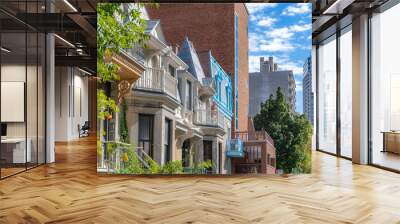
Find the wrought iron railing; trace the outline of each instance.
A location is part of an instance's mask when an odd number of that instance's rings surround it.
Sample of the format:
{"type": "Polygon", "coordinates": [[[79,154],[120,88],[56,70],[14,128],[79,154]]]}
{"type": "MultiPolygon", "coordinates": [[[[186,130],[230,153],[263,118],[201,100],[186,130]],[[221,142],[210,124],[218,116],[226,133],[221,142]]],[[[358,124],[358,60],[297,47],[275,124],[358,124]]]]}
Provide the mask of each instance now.
{"type": "MultiPolygon", "coordinates": [[[[137,166],[141,168],[144,172],[149,169],[149,165],[147,161],[152,158],[140,147],[134,147],[130,144],[116,141],[106,141],[101,144],[101,149],[97,152],[101,151],[101,155],[96,156],[98,157],[97,169],[99,172],[116,173],[121,172],[127,166],[126,163],[134,157],[137,158],[137,166]]],[[[140,174],[139,172],[135,174],[140,174]]]]}

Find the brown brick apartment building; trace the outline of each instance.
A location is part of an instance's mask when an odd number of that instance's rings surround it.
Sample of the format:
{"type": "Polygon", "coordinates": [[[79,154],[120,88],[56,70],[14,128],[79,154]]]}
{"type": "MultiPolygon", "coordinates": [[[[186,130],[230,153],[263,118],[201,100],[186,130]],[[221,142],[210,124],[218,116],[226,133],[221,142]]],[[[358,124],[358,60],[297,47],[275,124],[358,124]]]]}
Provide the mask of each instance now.
{"type": "Polygon", "coordinates": [[[167,43],[173,46],[178,46],[183,40],[185,36],[190,37],[198,52],[211,49],[213,55],[226,72],[230,74],[232,78],[232,85],[234,89],[234,108],[238,107],[234,114],[239,115],[232,119],[233,130],[247,131],[248,108],[249,104],[248,75],[248,12],[244,3],[204,3],[166,4],[159,4],[159,8],[149,7],[146,8],[151,19],[160,19],[161,24],[167,43]],[[235,89],[238,84],[238,90],[235,89]],[[235,100],[237,94],[237,101],[235,100]]]}

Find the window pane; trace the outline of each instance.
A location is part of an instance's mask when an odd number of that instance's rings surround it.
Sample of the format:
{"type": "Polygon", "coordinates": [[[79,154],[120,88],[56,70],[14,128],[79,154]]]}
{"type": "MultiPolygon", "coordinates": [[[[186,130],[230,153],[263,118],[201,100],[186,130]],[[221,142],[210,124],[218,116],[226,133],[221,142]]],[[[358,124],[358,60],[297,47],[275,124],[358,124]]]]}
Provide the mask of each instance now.
{"type": "Polygon", "coordinates": [[[384,12],[373,16],[371,20],[372,37],[371,38],[372,43],[371,56],[372,63],[371,84],[371,118],[372,148],[372,163],[398,170],[400,170],[400,115],[399,111],[400,79],[400,66],[398,54],[400,51],[399,38],[400,40],[400,34],[396,28],[400,19],[400,3],[384,12]]]}
{"type": "Polygon", "coordinates": [[[347,157],[352,158],[352,34],[351,30],[341,35],[340,40],[340,66],[341,70],[340,77],[340,104],[341,136],[341,155],[347,157]]]}
{"type": "Polygon", "coordinates": [[[38,151],[38,143],[37,134],[38,130],[37,107],[38,90],[37,86],[38,82],[38,66],[37,68],[38,60],[38,48],[37,50],[38,42],[38,36],[36,32],[27,32],[27,51],[28,55],[27,68],[27,78],[26,82],[27,94],[27,109],[27,129],[28,151],[30,147],[31,154],[27,154],[31,157],[27,165],[28,168],[33,167],[37,165],[38,151]]]}
{"type": "Polygon", "coordinates": [[[25,101],[27,66],[26,32],[15,32],[3,33],[1,34],[1,47],[8,50],[1,50],[1,101],[1,121],[3,128],[1,148],[1,172],[2,178],[25,170],[26,162],[31,162],[32,155],[31,146],[31,139],[27,140],[26,136],[25,101]]]}
{"type": "Polygon", "coordinates": [[[319,101],[318,105],[319,113],[318,129],[319,143],[319,149],[325,151],[332,153],[336,153],[336,42],[334,36],[331,40],[319,46],[318,63],[319,67],[318,74],[319,101]]]}

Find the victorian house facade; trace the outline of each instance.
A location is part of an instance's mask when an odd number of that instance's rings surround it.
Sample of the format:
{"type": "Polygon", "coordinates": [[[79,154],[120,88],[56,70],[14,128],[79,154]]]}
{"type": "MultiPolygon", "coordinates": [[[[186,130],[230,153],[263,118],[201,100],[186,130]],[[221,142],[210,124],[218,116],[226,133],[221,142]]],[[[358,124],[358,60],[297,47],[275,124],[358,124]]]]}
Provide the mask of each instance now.
{"type": "MultiPolygon", "coordinates": [[[[119,83],[114,94],[118,99],[119,104],[124,98],[126,105],[124,113],[128,135],[128,142],[134,146],[143,168],[149,169],[148,157],[162,167],[172,161],[182,161],[183,173],[190,173],[204,162],[211,162],[212,166],[203,171],[208,174],[228,174],[243,173],[251,171],[252,167],[256,167],[255,172],[264,173],[271,173],[275,171],[267,171],[261,163],[267,161],[266,147],[250,145],[245,142],[255,140],[266,144],[266,139],[252,139],[253,132],[244,131],[251,137],[245,138],[232,129],[235,107],[234,101],[235,97],[232,78],[222,67],[213,55],[211,50],[196,52],[195,44],[188,37],[184,37],[180,48],[168,46],[159,20],[149,20],[144,11],[143,15],[147,21],[146,33],[149,37],[145,47],[137,47],[124,51],[124,55],[140,62],[142,73],[137,79],[119,83]]],[[[111,130],[116,130],[113,134],[115,140],[119,142],[119,121],[117,113],[111,130]]],[[[117,163],[122,154],[114,156],[117,163]]],[[[114,57],[114,61],[124,59],[121,57],[114,57]]]]}
{"type": "Polygon", "coordinates": [[[183,109],[189,112],[189,120],[191,120],[192,128],[186,135],[194,136],[195,131],[200,135],[196,138],[183,138],[182,147],[182,157],[184,166],[193,161],[200,163],[204,161],[211,161],[213,165],[209,172],[217,174],[225,174],[230,172],[230,166],[225,156],[229,143],[231,130],[232,108],[232,88],[230,78],[222,69],[215,60],[211,61],[212,58],[210,52],[206,52],[210,57],[203,58],[197,53],[193,44],[186,36],[178,55],[189,65],[188,72],[184,72],[179,80],[181,84],[179,90],[184,96],[185,100],[183,109]],[[196,83],[194,91],[194,97],[191,101],[190,91],[186,91],[192,87],[192,83],[196,83]],[[191,155],[195,155],[192,160],[191,155]],[[204,62],[208,60],[209,63],[204,62]]]}

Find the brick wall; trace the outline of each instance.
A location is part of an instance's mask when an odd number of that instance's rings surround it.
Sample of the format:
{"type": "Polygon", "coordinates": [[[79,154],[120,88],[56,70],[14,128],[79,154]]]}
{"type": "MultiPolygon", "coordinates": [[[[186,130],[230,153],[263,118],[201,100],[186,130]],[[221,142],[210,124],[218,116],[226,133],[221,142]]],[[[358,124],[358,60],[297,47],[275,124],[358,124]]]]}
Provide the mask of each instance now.
{"type": "Polygon", "coordinates": [[[248,130],[247,124],[248,120],[249,98],[249,92],[248,83],[249,77],[248,73],[249,69],[248,64],[248,14],[244,5],[245,4],[235,4],[235,11],[239,18],[239,25],[238,23],[239,31],[239,47],[238,51],[239,57],[239,70],[238,74],[239,78],[239,99],[238,97],[239,105],[239,130],[244,131],[248,130]]]}
{"type": "Polygon", "coordinates": [[[211,49],[212,54],[225,71],[231,75],[234,84],[235,67],[234,22],[235,10],[239,17],[239,130],[247,130],[248,91],[247,85],[248,81],[248,57],[247,53],[248,49],[247,26],[247,13],[243,3],[220,4],[200,3],[193,4],[189,3],[183,4],[159,4],[159,8],[147,7],[146,8],[151,19],[160,19],[165,37],[169,45],[181,45],[185,36],[188,36],[193,43],[197,52],[205,51],[211,49]]]}

